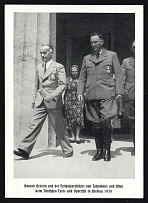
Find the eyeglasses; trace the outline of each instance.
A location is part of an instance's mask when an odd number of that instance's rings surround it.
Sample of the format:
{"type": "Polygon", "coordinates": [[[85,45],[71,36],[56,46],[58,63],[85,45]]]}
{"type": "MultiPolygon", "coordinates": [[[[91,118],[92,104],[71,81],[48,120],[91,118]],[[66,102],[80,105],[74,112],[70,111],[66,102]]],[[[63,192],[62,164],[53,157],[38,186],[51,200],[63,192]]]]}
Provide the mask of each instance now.
{"type": "Polygon", "coordinates": [[[74,67],[78,68],[78,66],[76,65],[72,65],[72,69],[74,67]]]}

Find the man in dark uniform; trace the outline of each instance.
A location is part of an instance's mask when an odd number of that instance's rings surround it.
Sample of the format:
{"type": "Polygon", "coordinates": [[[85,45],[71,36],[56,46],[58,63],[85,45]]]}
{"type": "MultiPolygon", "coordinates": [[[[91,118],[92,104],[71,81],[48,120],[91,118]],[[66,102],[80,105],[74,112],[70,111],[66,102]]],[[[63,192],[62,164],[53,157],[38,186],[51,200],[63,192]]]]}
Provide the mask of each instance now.
{"type": "Polygon", "coordinates": [[[134,156],[135,154],[135,40],[133,40],[131,44],[131,48],[132,56],[123,60],[122,66],[121,66],[123,71],[124,83],[124,99],[125,97],[124,102],[125,103],[123,116],[126,118],[129,123],[133,140],[134,146],[134,148],[131,154],[132,155],[134,156]]]}
{"type": "Polygon", "coordinates": [[[64,158],[73,156],[73,149],[69,141],[69,137],[67,133],[62,112],[62,108],[63,104],[62,99],[62,94],[66,87],[66,76],[65,69],[63,65],[56,62],[52,60],[53,52],[53,47],[50,45],[45,45],[41,47],[40,52],[43,62],[44,63],[39,64],[36,71],[35,85],[35,89],[33,99],[32,106],[35,110],[30,124],[28,133],[26,137],[19,142],[18,150],[14,150],[15,155],[23,157],[24,159],[28,159],[31,152],[38,137],[43,124],[48,114],[49,119],[52,124],[56,134],[60,142],[61,147],[63,152],[63,156],[64,158]]]}
{"type": "Polygon", "coordinates": [[[77,92],[79,100],[82,100],[85,89],[86,89],[86,115],[88,119],[92,122],[94,129],[95,139],[97,151],[96,155],[91,159],[94,161],[104,158],[104,161],[110,161],[111,159],[110,149],[111,143],[111,133],[112,129],[111,124],[111,119],[117,115],[117,105],[115,99],[119,97],[124,93],[123,82],[123,77],[122,70],[119,63],[117,55],[115,52],[109,51],[102,47],[104,43],[103,34],[93,33],[91,36],[90,40],[93,51],[92,53],[84,57],[79,79],[78,88],[77,92]],[[104,150],[104,157],[103,155],[103,148],[104,150]]]}

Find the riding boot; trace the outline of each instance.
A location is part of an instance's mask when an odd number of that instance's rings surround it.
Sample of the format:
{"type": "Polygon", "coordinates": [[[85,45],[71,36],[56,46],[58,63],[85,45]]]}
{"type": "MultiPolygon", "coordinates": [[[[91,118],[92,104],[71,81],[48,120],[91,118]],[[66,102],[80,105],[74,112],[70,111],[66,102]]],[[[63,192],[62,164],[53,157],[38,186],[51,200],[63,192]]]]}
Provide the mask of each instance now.
{"type": "Polygon", "coordinates": [[[103,136],[102,129],[101,128],[97,128],[95,129],[94,130],[95,140],[97,152],[93,158],[92,157],[92,161],[96,161],[102,159],[103,157],[103,136]]]}
{"type": "Polygon", "coordinates": [[[133,151],[131,153],[132,156],[135,156],[135,126],[133,124],[131,128],[133,142],[134,146],[133,151]]]}
{"type": "Polygon", "coordinates": [[[111,159],[110,146],[111,148],[111,127],[105,127],[104,129],[103,127],[104,141],[104,161],[110,161],[111,159]]]}
{"type": "Polygon", "coordinates": [[[111,156],[110,149],[111,144],[104,144],[105,151],[104,152],[104,161],[110,161],[111,160],[111,156]]]}

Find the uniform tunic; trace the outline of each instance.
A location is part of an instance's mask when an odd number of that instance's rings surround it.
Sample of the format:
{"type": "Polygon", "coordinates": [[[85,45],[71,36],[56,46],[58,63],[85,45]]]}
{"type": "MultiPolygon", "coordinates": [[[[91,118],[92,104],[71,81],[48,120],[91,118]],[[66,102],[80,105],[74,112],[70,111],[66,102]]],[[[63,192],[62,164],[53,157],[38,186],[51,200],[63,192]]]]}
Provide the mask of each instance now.
{"type": "Polygon", "coordinates": [[[90,54],[84,57],[78,84],[78,91],[77,91],[79,95],[83,95],[85,88],[86,90],[86,104],[87,108],[86,111],[86,115],[89,120],[93,122],[100,123],[100,118],[104,119],[113,118],[116,114],[117,116],[117,107],[116,103],[114,99],[116,94],[124,94],[123,81],[123,76],[121,68],[118,59],[117,54],[114,52],[103,49],[101,54],[97,60],[95,53],[90,54]],[[113,76],[113,75],[115,75],[115,80],[113,76]]]}
{"type": "Polygon", "coordinates": [[[79,127],[84,127],[84,120],[83,115],[84,101],[80,102],[78,101],[77,94],[77,89],[78,79],[73,80],[70,76],[69,78],[67,78],[66,84],[65,101],[65,108],[66,126],[67,124],[68,128],[71,128],[77,125],[81,126],[79,127]]]}
{"type": "Polygon", "coordinates": [[[133,57],[129,57],[129,58],[124,59],[121,68],[122,66],[124,81],[124,87],[125,101],[124,114],[123,114],[125,118],[127,118],[129,121],[130,122],[134,123],[135,115],[135,59],[133,57]]]}

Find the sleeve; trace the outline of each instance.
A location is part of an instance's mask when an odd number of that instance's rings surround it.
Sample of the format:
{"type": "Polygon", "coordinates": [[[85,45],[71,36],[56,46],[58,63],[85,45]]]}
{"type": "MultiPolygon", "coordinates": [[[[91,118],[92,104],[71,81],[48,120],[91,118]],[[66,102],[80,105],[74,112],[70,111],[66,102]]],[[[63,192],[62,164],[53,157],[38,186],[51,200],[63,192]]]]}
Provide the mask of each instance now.
{"type": "Polygon", "coordinates": [[[66,86],[65,90],[62,95],[63,95],[62,98],[63,96],[63,100],[65,104],[66,94],[67,96],[67,90],[68,78],[66,80],[66,86]]]}
{"type": "Polygon", "coordinates": [[[117,56],[117,54],[116,52],[113,56],[113,65],[115,78],[116,86],[116,94],[120,94],[124,95],[124,90],[123,79],[123,75],[121,67],[117,56]]]}
{"type": "Polygon", "coordinates": [[[60,65],[62,66],[58,66],[57,69],[57,76],[58,80],[57,83],[58,83],[57,87],[51,95],[54,99],[54,100],[58,101],[57,100],[61,95],[62,97],[62,94],[66,87],[66,75],[64,66],[60,65]]]}
{"type": "Polygon", "coordinates": [[[127,73],[126,68],[126,63],[125,59],[124,59],[121,66],[123,74],[123,82],[124,86],[126,82],[126,77],[127,73]]]}
{"type": "Polygon", "coordinates": [[[39,79],[38,68],[37,66],[35,77],[35,85],[34,90],[32,103],[35,103],[36,98],[38,89],[39,87],[39,79]]]}
{"type": "Polygon", "coordinates": [[[84,94],[87,77],[86,70],[86,61],[84,57],[83,61],[82,66],[80,73],[79,79],[78,82],[77,91],[77,95],[83,95],[84,94]]]}

